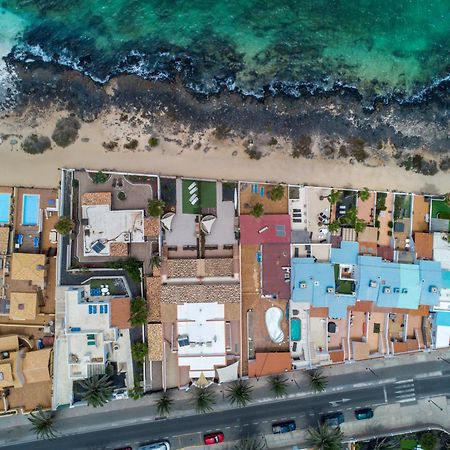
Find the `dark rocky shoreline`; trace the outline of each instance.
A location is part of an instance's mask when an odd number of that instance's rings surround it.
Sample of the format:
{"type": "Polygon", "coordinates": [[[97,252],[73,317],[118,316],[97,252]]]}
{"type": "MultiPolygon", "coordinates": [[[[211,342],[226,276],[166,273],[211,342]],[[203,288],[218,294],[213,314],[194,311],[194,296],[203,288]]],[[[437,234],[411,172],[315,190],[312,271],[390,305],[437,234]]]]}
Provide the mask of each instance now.
{"type": "Polygon", "coordinates": [[[93,121],[103,112],[111,108],[118,108],[125,113],[139,114],[160,121],[162,110],[166,120],[186,124],[193,132],[211,128],[218,128],[244,138],[250,134],[260,134],[285,138],[292,141],[294,147],[308,136],[321,135],[325,143],[324,155],[329,154],[331,158],[339,158],[344,142],[348,149],[362,152],[362,163],[366,157],[381,157],[383,145],[389,141],[395,148],[397,163],[409,169],[432,175],[439,167],[445,171],[449,168],[450,83],[440,83],[435,92],[430,91],[420,103],[401,103],[393,98],[389,103],[381,99],[377,100],[368,108],[356,90],[342,88],[335,91],[312,95],[305,92],[304,97],[292,98],[285,95],[269,96],[259,99],[228,92],[208,96],[195,95],[187,90],[179,80],[162,82],[145,80],[134,75],[120,75],[106,85],[100,85],[76,71],[63,68],[52,63],[24,63],[10,60],[9,64],[13,67],[19,78],[19,95],[15,112],[21,114],[30,107],[37,110],[44,110],[54,107],[70,111],[86,122],[93,121]],[[421,154],[430,154],[425,159],[421,154]]]}

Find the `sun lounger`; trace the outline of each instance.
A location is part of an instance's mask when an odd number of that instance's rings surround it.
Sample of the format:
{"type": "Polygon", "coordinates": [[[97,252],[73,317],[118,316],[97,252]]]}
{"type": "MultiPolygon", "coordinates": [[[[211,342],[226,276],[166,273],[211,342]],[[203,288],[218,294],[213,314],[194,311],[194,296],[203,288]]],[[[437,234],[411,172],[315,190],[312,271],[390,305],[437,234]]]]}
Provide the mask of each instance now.
{"type": "Polygon", "coordinates": [[[193,205],[197,204],[199,200],[197,196],[195,196],[195,197],[191,203],[193,204],[191,205],[193,205]]]}
{"type": "Polygon", "coordinates": [[[258,186],[257,184],[253,184],[252,187],[252,193],[257,193],[258,191],[258,186]]]}
{"type": "Polygon", "coordinates": [[[196,183],[194,180],[188,187],[189,190],[193,188],[195,185],[196,187],[196,183]]]}
{"type": "Polygon", "coordinates": [[[192,204],[195,198],[198,198],[196,194],[194,192],[194,195],[193,193],[189,199],[189,202],[192,204]]]}
{"type": "Polygon", "coordinates": [[[261,187],[260,190],[260,196],[263,197],[264,197],[265,190],[264,187],[261,187]]]}
{"type": "Polygon", "coordinates": [[[195,185],[191,188],[188,188],[190,194],[191,194],[198,191],[198,187],[199,186],[195,185]]]}

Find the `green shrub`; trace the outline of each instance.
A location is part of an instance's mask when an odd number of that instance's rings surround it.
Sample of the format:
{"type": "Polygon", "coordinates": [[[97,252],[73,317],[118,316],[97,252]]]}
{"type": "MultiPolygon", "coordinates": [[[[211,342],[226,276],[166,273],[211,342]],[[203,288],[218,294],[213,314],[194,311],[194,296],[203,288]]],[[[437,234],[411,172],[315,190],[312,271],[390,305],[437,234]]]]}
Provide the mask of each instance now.
{"type": "Polygon", "coordinates": [[[262,156],[262,152],[258,150],[255,148],[247,148],[245,151],[245,152],[249,157],[251,159],[256,160],[260,160],[262,156]]]}
{"type": "Polygon", "coordinates": [[[394,226],[393,221],[389,221],[388,223],[388,227],[391,228],[393,228],[393,224],[394,226]]]}
{"type": "Polygon", "coordinates": [[[298,140],[293,143],[293,150],[291,154],[292,158],[298,158],[303,157],[309,159],[313,158],[313,153],[311,149],[311,144],[312,142],[311,137],[307,136],[301,136],[298,140]]]}
{"type": "Polygon", "coordinates": [[[139,342],[132,345],[131,350],[132,358],[137,362],[143,362],[145,359],[147,355],[148,351],[148,347],[147,343],[139,342]]]}
{"type": "Polygon", "coordinates": [[[115,261],[110,263],[110,267],[117,269],[122,269],[126,271],[130,277],[134,282],[141,282],[141,275],[140,270],[142,263],[134,257],[130,257],[124,260],[115,261]]]}
{"type": "Polygon", "coordinates": [[[57,232],[62,235],[68,235],[73,230],[74,226],[74,224],[72,220],[68,217],[62,216],[55,225],[54,227],[57,232]]]}
{"type": "Polygon", "coordinates": [[[253,217],[257,218],[261,217],[264,213],[264,207],[262,203],[256,203],[252,208],[250,212],[250,215],[255,216],[253,217]]]}
{"type": "Polygon", "coordinates": [[[155,147],[159,145],[159,139],[156,137],[150,137],[148,141],[148,143],[150,146],[151,147],[155,147]]]}
{"type": "Polygon", "coordinates": [[[381,225],[379,220],[376,220],[375,222],[375,226],[376,228],[380,228],[380,224],[381,225]]]}
{"type": "Polygon", "coordinates": [[[98,184],[103,184],[107,182],[110,177],[111,176],[101,171],[99,171],[91,175],[91,180],[92,178],[93,183],[98,184]]]}
{"type": "Polygon", "coordinates": [[[387,236],[392,236],[392,231],[390,230],[388,230],[387,234],[389,235],[387,236]]]}
{"type": "Polygon", "coordinates": [[[126,199],[126,195],[124,191],[119,191],[117,195],[117,198],[122,201],[124,201],[126,199]]]}
{"type": "Polygon", "coordinates": [[[31,154],[40,154],[51,148],[51,142],[49,138],[45,136],[40,136],[36,134],[31,134],[26,138],[22,144],[22,148],[24,152],[31,154]]]}

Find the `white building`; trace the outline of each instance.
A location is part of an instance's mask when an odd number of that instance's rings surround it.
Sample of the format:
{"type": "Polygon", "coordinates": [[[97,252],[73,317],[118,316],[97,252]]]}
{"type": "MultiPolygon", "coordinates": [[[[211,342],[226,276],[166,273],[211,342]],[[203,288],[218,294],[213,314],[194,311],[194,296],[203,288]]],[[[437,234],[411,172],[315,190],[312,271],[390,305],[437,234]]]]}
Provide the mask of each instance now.
{"type": "Polygon", "coordinates": [[[224,305],[216,303],[186,303],[177,305],[178,358],[178,363],[180,367],[185,366],[189,366],[189,377],[194,379],[199,378],[201,374],[208,378],[215,378],[215,368],[226,366],[226,349],[224,309],[224,305]]]}
{"type": "Polygon", "coordinates": [[[100,297],[88,297],[88,287],[77,287],[68,289],[65,293],[65,332],[67,343],[67,351],[69,371],[69,378],[73,380],[84,379],[97,374],[105,373],[106,363],[112,361],[117,362],[119,371],[126,372],[132,371],[130,351],[130,342],[128,330],[120,330],[111,324],[111,314],[112,306],[110,298],[100,297]]]}

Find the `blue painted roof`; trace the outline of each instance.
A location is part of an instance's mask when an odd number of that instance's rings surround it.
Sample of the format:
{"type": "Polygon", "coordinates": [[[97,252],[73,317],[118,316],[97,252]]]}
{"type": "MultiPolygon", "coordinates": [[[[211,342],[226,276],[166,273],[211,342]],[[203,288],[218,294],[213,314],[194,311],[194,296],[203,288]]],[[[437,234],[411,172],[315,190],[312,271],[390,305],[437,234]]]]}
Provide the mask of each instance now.
{"type": "Polygon", "coordinates": [[[315,307],[329,307],[329,317],[340,318],[345,318],[347,313],[347,306],[355,304],[356,296],[346,295],[337,295],[334,293],[335,283],[333,264],[314,262],[314,258],[293,258],[291,264],[291,283],[292,295],[291,297],[294,302],[304,302],[309,303],[315,307]],[[327,292],[327,288],[332,288],[334,292],[327,292]],[[304,283],[306,287],[299,287],[304,283]]]}
{"type": "Polygon", "coordinates": [[[450,311],[438,311],[436,314],[436,325],[441,326],[450,326],[450,311]]]}
{"type": "Polygon", "coordinates": [[[442,287],[442,272],[440,263],[436,261],[421,260],[419,263],[421,286],[420,304],[432,306],[439,304],[440,291],[442,287]]]}
{"type": "Polygon", "coordinates": [[[330,259],[331,263],[336,264],[347,264],[356,265],[358,261],[359,243],[357,242],[345,241],[341,241],[341,248],[332,248],[331,250],[330,259]]]}
{"type": "Polygon", "coordinates": [[[357,295],[358,299],[375,301],[378,307],[387,307],[417,309],[419,304],[434,305],[439,302],[439,291],[442,284],[440,263],[433,261],[421,261],[417,264],[406,264],[386,262],[379,257],[365,256],[359,256],[359,279],[357,295]],[[433,292],[435,287],[437,291],[433,292]]]}
{"type": "Polygon", "coordinates": [[[442,288],[446,289],[450,289],[450,271],[442,271],[442,288]]]}

